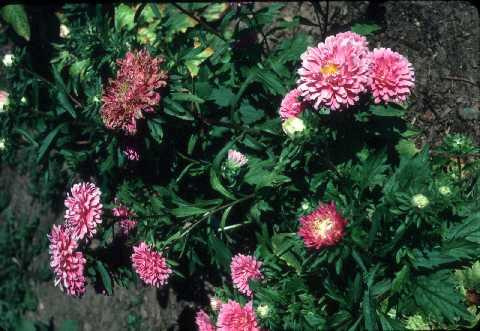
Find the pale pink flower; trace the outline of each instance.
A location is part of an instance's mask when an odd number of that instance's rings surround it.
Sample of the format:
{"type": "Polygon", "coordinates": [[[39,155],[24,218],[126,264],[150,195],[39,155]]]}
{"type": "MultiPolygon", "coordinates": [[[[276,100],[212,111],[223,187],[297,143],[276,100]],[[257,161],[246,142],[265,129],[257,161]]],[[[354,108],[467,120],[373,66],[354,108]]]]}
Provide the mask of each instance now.
{"type": "Polygon", "coordinates": [[[300,227],[298,233],[299,236],[303,238],[304,243],[306,247],[312,247],[318,249],[336,244],[344,237],[344,229],[347,223],[347,221],[337,212],[335,204],[332,202],[329,204],[320,204],[318,208],[311,213],[300,218],[300,227]]]}
{"type": "Polygon", "coordinates": [[[248,162],[248,158],[245,155],[238,151],[230,149],[228,152],[227,163],[229,167],[234,168],[239,168],[246,164],[248,162]]]}
{"type": "Polygon", "coordinates": [[[211,297],[210,300],[210,306],[213,311],[218,311],[223,303],[219,298],[215,297],[211,297]]]}
{"type": "Polygon", "coordinates": [[[297,117],[302,113],[305,108],[305,103],[299,99],[301,92],[299,89],[293,89],[286,94],[281,103],[279,113],[282,120],[291,117],[297,117]]]}
{"type": "Polygon", "coordinates": [[[165,259],[162,254],[154,250],[144,242],[142,242],[137,246],[133,246],[134,252],[131,257],[133,267],[139,276],[146,284],[158,287],[167,283],[172,270],[168,266],[165,259]]]}
{"type": "Polygon", "coordinates": [[[155,106],[159,104],[161,98],[160,94],[157,90],[162,87],[166,86],[167,74],[158,67],[165,61],[160,57],[152,58],[146,49],[132,53],[128,52],[124,59],[117,60],[117,63],[120,67],[117,72],[117,76],[115,80],[110,80],[108,86],[104,92],[102,99],[103,103],[101,110],[101,116],[108,129],[122,129],[126,134],[134,135],[137,131],[137,120],[144,117],[143,112],[153,112],[155,106]]]}
{"type": "Polygon", "coordinates": [[[137,148],[131,145],[125,148],[123,152],[127,159],[131,161],[139,161],[140,159],[140,153],[139,153],[137,148]]]}
{"type": "Polygon", "coordinates": [[[414,71],[412,65],[405,57],[400,54],[395,52],[388,48],[382,48],[378,49],[374,49],[371,55],[370,73],[371,81],[369,87],[373,95],[375,103],[386,103],[391,102],[400,103],[404,102],[411,93],[414,86],[414,71]]]}
{"type": "Polygon", "coordinates": [[[253,307],[252,300],[243,307],[237,302],[229,299],[228,303],[222,305],[218,316],[217,323],[218,331],[260,331],[253,307]]]}
{"type": "Polygon", "coordinates": [[[317,109],[321,106],[327,107],[333,110],[342,110],[354,105],[359,100],[360,94],[366,91],[369,79],[368,70],[370,58],[367,46],[367,42],[365,38],[352,32],[348,32],[327,37],[324,43],[319,43],[317,47],[309,47],[306,52],[301,55],[302,66],[298,71],[300,78],[297,82],[301,95],[305,101],[311,102],[314,108],[317,109]]]}
{"type": "Polygon", "coordinates": [[[67,232],[71,235],[74,240],[81,240],[85,237],[92,238],[96,231],[97,224],[101,224],[102,206],[100,199],[101,191],[93,183],[85,182],[74,184],[71,190],[71,194],[68,195],[65,201],[66,210],[65,217],[67,232]]]}
{"type": "Polygon", "coordinates": [[[85,282],[84,271],[86,260],[81,252],[74,251],[78,248],[78,243],[68,235],[64,226],[53,225],[51,232],[48,236],[50,243],[49,247],[50,259],[50,264],[55,274],[55,286],[59,286],[63,290],[69,295],[74,296],[81,296],[85,291],[85,282]]]}
{"type": "Polygon", "coordinates": [[[231,274],[234,286],[243,294],[247,296],[251,297],[253,294],[249,286],[249,280],[258,280],[262,278],[262,274],[260,270],[262,263],[254,258],[256,257],[240,254],[236,254],[232,259],[230,267],[231,271],[231,274]]]}
{"type": "Polygon", "coordinates": [[[215,331],[215,325],[211,322],[210,318],[206,312],[202,310],[199,310],[196,315],[195,321],[198,328],[198,331],[215,331]]]}

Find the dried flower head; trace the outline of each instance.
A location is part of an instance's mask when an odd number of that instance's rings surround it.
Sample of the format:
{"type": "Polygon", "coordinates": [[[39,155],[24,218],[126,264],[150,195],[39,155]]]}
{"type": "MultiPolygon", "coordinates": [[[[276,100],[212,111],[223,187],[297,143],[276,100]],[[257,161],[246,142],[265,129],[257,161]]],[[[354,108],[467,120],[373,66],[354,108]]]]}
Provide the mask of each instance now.
{"type": "Polygon", "coordinates": [[[101,191],[93,183],[85,182],[74,184],[71,190],[71,194],[68,195],[65,201],[65,205],[67,208],[65,215],[66,226],[68,234],[75,240],[81,240],[85,237],[92,238],[96,231],[97,224],[101,224],[102,209],[102,205],[100,202],[101,191]]]}
{"type": "Polygon", "coordinates": [[[262,263],[255,259],[255,257],[241,254],[238,254],[233,257],[230,265],[231,273],[232,278],[234,286],[243,294],[247,296],[251,297],[253,294],[249,286],[249,280],[257,280],[262,278],[262,274],[260,270],[262,263]]]}
{"type": "Polygon", "coordinates": [[[217,321],[217,325],[218,331],[260,331],[252,303],[251,301],[243,307],[237,302],[230,299],[227,303],[223,304],[220,310],[217,321]]]}
{"type": "Polygon", "coordinates": [[[342,110],[355,104],[359,99],[361,93],[366,91],[369,79],[368,73],[370,57],[366,39],[362,36],[356,34],[352,32],[347,32],[327,37],[324,43],[319,43],[317,47],[309,47],[305,53],[301,55],[302,62],[302,66],[298,71],[300,78],[297,83],[304,100],[312,103],[314,108],[317,109],[321,106],[327,107],[333,110],[342,110]]]}
{"type": "Polygon", "coordinates": [[[167,283],[172,270],[168,266],[165,259],[162,254],[154,250],[144,242],[142,242],[137,246],[133,246],[134,252],[131,257],[133,267],[139,276],[146,284],[158,287],[167,283]]]}
{"type": "Polygon", "coordinates": [[[227,166],[230,168],[234,169],[239,168],[246,164],[248,162],[248,158],[245,155],[238,151],[230,149],[228,152],[227,162],[227,166]]]}
{"type": "Polygon", "coordinates": [[[116,60],[120,67],[115,80],[111,80],[102,97],[103,104],[101,110],[101,116],[106,126],[111,129],[121,129],[126,133],[132,135],[137,132],[137,120],[143,117],[143,112],[153,112],[155,107],[159,103],[161,98],[160,94],[157,90],[162,87],[166,86],[167,74],[158,68],[164,60],[160,57],[152,58],[146,50],[133,53],[128,51],[124,59],[116,60]]]}
{"type": "Polygon", "coordinates": [[[305,108],[305,103],[301,100],[299,100],[300,95],[301,91],[297,89],[293,89],[286,94],[281,103],[279,112],[281,119],[286,119],[290,117],[296,117],[302,113],[305,108]]]}
{"type": "Polygon", "coordinates": [[[50,259],[50,264],[55,274],[55,286],[60,286],[61,289],[66,291],[67,294],[73,296],[81,296],[85,291],[85,282],[84,271],[86,260],[81,252],[74,251],[78,248],[78,243],[68,235],[64,226],[53,225],[51,232],[48,236],[50,243],[49,247],[50,259]]]}
{"type": "Polygon", "coordinates": [[[198,328],[198,331],[215,331],[215,325],[211,322],[210,318],[206,312],[202,310],[199,310],[196,315],[195,321],[198,328]]]}
{"type": "Polygon", "coordinates": [[[411,93],[414,86],[414,73],[412,65],[405,57],[400,54],[395,52],[390,49],[381,48],[379,49],[374,49],[371,54],[370,75],[371,78],[369,87],[373,95],[375,103],[384,103],[391,102],[400,103],[404,102],[411,93]]]}
{"type": "Polygon", "coordinates": [[[337,244],[344,237],[344,229],[347,223],[347,222],[338,212],[334,203],[332,202],[329,204],[320,204],[318,208],[311,213],[300,218],[300,227],[298,232],[298,236],[302,237],[306,247],[311,247],[319,249],[337,244]]]}

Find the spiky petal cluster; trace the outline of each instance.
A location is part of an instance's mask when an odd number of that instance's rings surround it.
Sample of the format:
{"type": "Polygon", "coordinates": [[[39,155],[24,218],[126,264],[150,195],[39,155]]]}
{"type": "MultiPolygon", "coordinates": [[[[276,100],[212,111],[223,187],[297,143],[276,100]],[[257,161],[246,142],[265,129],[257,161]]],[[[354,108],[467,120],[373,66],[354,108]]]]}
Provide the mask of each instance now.
{"type": "Polygon", "coordinates": [[[146,284],[158,287],[167,283],[172,270],[168,266],[165,259],[162,254],[154,250],[144,242],[142,242],[137,246],[133,246],[134,252],[131,257],[133,267],[139,276],[146,284]]]}
{"type": "Polygon", "coordinates": [[[286,119],[290,117],[296,117],[302,113],[305,108],[305,105],[303,101],[299,99],[301,92],[300,90],[295,88],[287,93],[283,99],[279,110],[279,114],[282,119],[286,119]]]}
{"type": "Polygon", "coordinates": [[[65,290],[68,295],[75,296],[81,296],[85,291],[85,282],[84,271],[86,260],[81,252],[77,252],[78,245],[77,242],[68,235],[64,226],[54,225],[48,237],[50,242],[49,248],[50,258],[50,265],[53,269],[55,274],[55,286],[59,285],[62,290],[65,290]]]}
{"type": "Polygon", "coordinates": [[[414,86],[414,72],[411,63],[402,55],[387,48],[373,49],[371,54],[370,75],[371,79],[369,87],[373,95],[375,103],[382,103],[392,102],[399,103],[404,102],[411,93],[414,86]]]}
{"type": "Polygon", "coordinates": [[[254,258],[256,257],[240,254],[236,254],[232,259],[230,267],[231,271],[231,274],[234,286],[243,294],[247,296],[251,297],[253,294],[249,286],[249,281],[261,279],[263,276],[260,270],[262,263],[254,258]]]}
{"type": "Polygon", "coordinates": [[[114,216],[120,218],[119,222],[118,223],[121,229],[123,234],[126,236],[137,226],[137,221],[131,217],[136,217],[135,213],[130,210],[125,206],[123,204],[119,203],[118,199],[115,199],[115,203],[118,206],[114,208],[113,207],[112,212],[114,216]]]}
{"type": "Polygon", "coordinates": [[[198,328],[198,331],[215,331],[215,326],[211,321],[209,317],[204,310],[199,310],[196,315],[195,321],[198,328]]]}
{"type": "Polygon", "coordinates": [[[329,204],[320,204],[318,208],[310,214],[300,217],[300,227],[298,233],[299,236],[303,238],[305,246],[319,249],[337,244],[344,237],[344,229],[347,223],[347,221],[337,212],[335,204],[332,202],[329,204]]]}
{"type": "Polygon", "coordinates": [[[161,98],[160,94],[157,90],[162,87],[166,86],[167,74],[158,68],[164,60],[160,57],[153,58],[145,49],[138,52],[128,52],[124,59],[117,60],[117,64],[120,66],[115,80],[111,80],[102,97],[103,104],[101,110],[101,116],[107,128],[114,129],[121,129],[126,133],[132,135],[137,132],[137,120],[143,117],[143,112],[153,112],[155,106],[159,103],[161,98]]]}
{"type": "Polygon", "coordinates": [[[223,304],[221,308],[218,316],[217,323],[218,331],[260,331],[253,307],[252,300],[243,307],[236,301],[229,300],[227,303],[223,304]]]}
{"type": "Polygon", "coordinates": [[[65,201],[65,205],[67,208],[65,215],[67,233],[71,236],[73,240],[80,240],[84,238],[92,238],[96,231],[97,224],[101,224],[102,206],[100,199],[101,191],[93,183],[85,182],[74,184],[71,190],[71,194],[68,195],[65,201]]]}
{"type": "Polygon", "coordinates": [[[302,95],[305,101],[310,101],[316,110],[321,106],[327,107],[333,110],[343,110],[355,104],[359,99],[360,94],[366,90],[369,79],[368,73],[369,63],[369,52],[365,38],[352,32],[348,32],[327,37],[324,43],[319,43],[317,47],[309,47],[306,52],[301,55],[302,62],[302,66],[298,71],[300,78],[297,82],[302,95]]]}
{"type": "Polygon", "coordinates": [[[234,168],[239,168],[246,164],[248,162],[248,158],[245,155],[238,151],[230,149],[228,152],[227,163],[229,167],[234,168]]]}
{"type": "Polygon", "coordinates": [[[130,146],[126,146],[123,152],[127,159],[131,161],[139,161],[140,159],[140,154],[138,150],[135,146],[131,145],[130,146]]]}

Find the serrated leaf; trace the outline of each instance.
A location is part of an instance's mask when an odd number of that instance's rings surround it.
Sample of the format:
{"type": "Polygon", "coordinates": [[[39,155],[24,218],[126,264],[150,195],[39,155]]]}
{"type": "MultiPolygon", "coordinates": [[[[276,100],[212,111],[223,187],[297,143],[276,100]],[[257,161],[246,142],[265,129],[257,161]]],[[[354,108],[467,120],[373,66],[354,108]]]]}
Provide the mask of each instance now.
{"type": "Polygon", "coordinates": [[[358,24],[354,24],[351,28],[351,31],[357,33],[361,35],[366,36],[370,35],[377,31],[381,29],[381,27],[375,24],[364,24],[356,23],[358,24]]]}
{"type": "Polygon", "coordinates": [[[398,143],[395,147],[400,156],[405,156],[409,157],[413,156],[419,152],[421,151],[416,147],[415,143],[409,140],[403,139],[398,142],[398,143]]]}
{"type": "Polygon", "coordinates": [[[391,286],[391,290],[394,294],[395,293],[400,291],[402,287],[408,279],[410,273],[410,269],[408,265],[404,265],[400,271],[396,273],[391,286]]]}
{"type": "Polygon", "coordinates": [[[256,109],[249,104],[247,103],[242,103],[242,104],[238,110],[240,114],[240,117],[243,123],[248,125],[260,120],[261,119],[265,116],[265,113],[260,109],[256,109]]]}
{"type": "Polygon", "coordinates": [[[209,237],[209,247],[213,258],[218,265],[227,269],[230,267],[231,257],[232,259],[232,253],[224,243],[224,242],[218,239],[215,235],[211,234],[209,237]]]}
{"type": "Polygon", "coordinates": [[[213,100],[218,106],[223,107],[228,107],[234,99],[235,96],[230,88],[221,87],[219,88],[214,88],[210,96],[209,100],[213,100]]]}
{"type": "Polygon", "coordinates": [[[180,218],[193,216],[201,214],[205,214],[208,210],[201,208],[200,208],[193,206],[183,206],[171,210],[171,213],[175,216],[180,218]]]}
{"type": "Polygon", "coordinates": [[[55,129],[51,131],[43,141],[38,151],[37,162],[37,163],[40,162],[50,146],[52,142],[58,133],[65,125],[66,124],[59,124],[55,129]]]}
{"type": "Polygon", "coordinates": [[[480,213],[475,213],[460,223],[452,226],[446,232],[446,240],[463,239],[476,243],[480,243],[480,213]]]}
{"type": "Polygon", "coordinates": [[[102,281],[104,287],[109,295],[112,295],[113,291],[111,278],[108,272],[103,263],[99,260],[97,260],[96,263],[96,268],[97,270],[100,274],[102,281]]]}
{"type": "Polygon", "coordinates": [[[30,27],[27,15],[23,5],[17,4],[13,4],[9,5],[5,5],[1,10],[1,15],[4,20],[9,24],[10,24],[16,33],[28,41],[30,40],[30,27]]]}
{"type": "Polygon", "coordinates": [[[204,62],[207,59],[214,53],[214,49],[210,47],[207,47],[207,48],[193,58],[186,60],[185,63],[186,66],[189,71],[192,78],[196,77],[198,75],[200,64],[204,62]]]}
{"type": "Polygon", "coordinates": [[[377,116],[388,117],[402,117],[405,113],[405,111],[399,108],[389,104],[390,105],[372,105],[369,107],[369,111],[375,115],[377,116]]]}

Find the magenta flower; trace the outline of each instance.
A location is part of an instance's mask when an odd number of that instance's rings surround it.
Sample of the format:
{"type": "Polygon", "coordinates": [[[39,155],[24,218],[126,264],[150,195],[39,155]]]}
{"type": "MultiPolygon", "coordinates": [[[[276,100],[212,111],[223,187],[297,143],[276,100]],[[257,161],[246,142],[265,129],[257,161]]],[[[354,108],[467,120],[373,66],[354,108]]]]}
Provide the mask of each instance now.
{"type": "Polygon", "coordinates": [[[101,218],[102,212],[102,205],[100,202],[100,198],[101,192],[93,183],[85,182],[74,184],[71,190],[71,195],[68,195],[65,201],[65,205],[67,208],[65,215],[67,233],[75,240],[81,240],[85,237],[92,238],[96,231],[96,226],[102,222],[101,218]]]}
{"type": "Polygon", "coordinates": [[[395,52],[390,49],[381,48],[379,49],[374,49],[371,55],[370,73],[371,81],[369,87],[373,95],[375,103],[382,103],[392,102],[399,103],[404,102],[411,93],[414,86],[414,73],[412,65],[405,57],[400,54],[395,52]]]}
{"type": "Polygon", "coordinates": [[[305,108],[305,103],[299,99],[301,92],[299,89],[293,89],[286,94],[281,103],[279,113],[282,120],[291,117],[297,117],[302,113],[305,108]]]}
{"type": "Polygon", "coordinates": [[[127,159],[131,161],[139,161],[140,159],[140,153],[139,153],[137,148],[131,145],[132,146],[127,146],[123,152],[127,159]]]}
{"type": "Polygon", "coordinates": [[[336,244],[344,237],[344,229],[347,223],[347,221],[337,212],[335,204],[333,202],[329,204],[322,204],[314,211],[310,214],[300,217],[300,227],[298,232],[298,236],[302,237],[306,247],[312,247],[318,249],[336,244]]]}
{"type": "Polygon", "coordinates": [[[369,80],[368,71],[370,58],[367,46],[367,42],[365,38],[352,32],[347,32],[327,37],[324,43],[319,43],[317,47],[309,47],[306,52],[301,55],[302,66],[298,71],[300,78],[297,82],[301,95],[305,101],[310,101],[316,110],[321,106],[327,107],[333,110],[342,110],[354,105],[359,99],[360,94],[366,90],[369,80]]]}
{"type": "Polygon", "coordinates": [[[262,278],[262,274],[260,270],[262,263],[257,260],[252,256],[248,256],[241,254],[236,254],[232,259],[230,267],[231,271],[231,274],[234,286],[243,294],[244,294],[250,298],[253,294],[249,286],[249,280],[258,280],[262,278]]]}
{"type": "Polygon", "coordinates": [[[217,321],[217,325],[218,331],[260,331],[254,310],[251,301],[243,307],[237,302],[230,300],[228,302],[222,305],[219,313],[217,321]]]}
{"type": "Polygon", "coordinates": [[[134,135],[137,131],[137,120],[143,117],[143,112],[153,112],[155,107],[160,101],[161,97],[157,90],[162,87],[166,86],[167,74],[158,67],[165,61],[162,57],[152,58],[146,50],[137,52],[128,52],[124,59],[116,60],[120,67],[115,80],[110,80],[108,86],[104,92],[102,99],[103,103],[101,110],[101,116],[107,128],[112,129],[121,129],[127,134],[134,135]]]}
{"type": "Polygon", "coordinates": [[[202,310],[199,310],[196,315],[195,321],[198,328],[198,331],[215,331],[215,325],[211,322],[210,318],[206,312],[202,310]]]}
{"type": "Polygon", "coordinates": [[[167,283],[172,270],[168,266],[165,259],[162,254],[154,250],[144,242],[142,242],[137,246],[133,246],[134,252],[131,257],[133,267],[139,276],[146,284],[158,287],[167,283]]]}
{"type": "Polygon", "coordinates": [[[85,291],[85,282],[84,271],[86,260],[81,252],[74,251],[78,248],[78,243],[68,235],[64,226],[53,225],[51,232],[48,236],[50,243],[49,247],[50,263],[55,275],[55,286],[59,286],[63,290],[65,290],[68,295],[75,296],[81,296],[85,291]]]}
{"type": "Polygon", "coordinates": [[[113,207],[112,212],[114,216],[120,218],[119,222],[118,222],[123,234],[126,236],[137,226],[137,222],[134,218],[133,220],[132,217],[136,217],[135,213],[131,211],[125,206],[119,202],[117,198],[116,197],[114,203],[118,205],[114,209],[113,207]]]}
{"type": "Polygon", "coordinates": [[[248,162],[248,158],[243,154],[242,153],[231,149],[228,151],[227,164],[229,167],[234,169],[239,168],[246,164],[248,162]]]}

